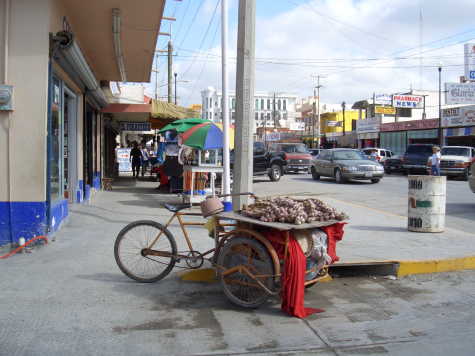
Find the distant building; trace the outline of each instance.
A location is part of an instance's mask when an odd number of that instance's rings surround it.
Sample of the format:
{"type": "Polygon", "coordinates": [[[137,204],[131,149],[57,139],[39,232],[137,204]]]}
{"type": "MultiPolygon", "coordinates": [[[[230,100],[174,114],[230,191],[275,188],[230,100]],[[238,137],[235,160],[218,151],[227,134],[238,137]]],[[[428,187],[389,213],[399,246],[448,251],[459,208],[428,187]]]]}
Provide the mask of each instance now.
{"type": "MultiPolygon", "coordinates": [[[[296,127],[296,123],[299,115],[296,110],[297,96],[285,93],[275,93],[275,109],[274,106],[274,93],[270,92],[256,92],[254,97],[255,105],[255,122],[254,133],[257,127],[273,127],[292,128],[296,127]]],[[[202,118],[217,122],[221,122],[222,118],[222,94],[212,87],[209,87],[201,92],[202,98],[202,118]]],[[[234,124],[235,120],[236,99],[234,92],[229,92],[229,107],[231,124],[234,124]]]]}

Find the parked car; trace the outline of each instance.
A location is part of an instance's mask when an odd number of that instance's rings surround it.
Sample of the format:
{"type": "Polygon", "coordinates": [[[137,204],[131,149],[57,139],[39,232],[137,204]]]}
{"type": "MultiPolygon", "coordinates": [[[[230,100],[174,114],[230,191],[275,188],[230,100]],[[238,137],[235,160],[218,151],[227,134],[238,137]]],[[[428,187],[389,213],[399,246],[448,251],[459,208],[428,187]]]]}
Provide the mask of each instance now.
{"type": "Polygon", "coordinates": [[[435,145],[429,144],[409,144],[403,157],[403,168],[405,173],[410,174],[415,172],[426,173],[427,166],[427,162],[429,158],[432,154],[432,147],[435,145]]]}
{"type": "Polygon", "coordinates": [[[376,150],[376,154],[375,159],[379,162],[383,162],[387,159],[393,156],[393,155],[392,151],[386,149],[376,148],[366,148],[362,149],[363,154],[364,152],[369,158],[373,157],[371,156],[373,151],[376,150]]]}
{"type": "Polygon", "coordinates": [[[303,171],[308,172],[312,164],[313,158],[309,152],[305,144],[301,143],[273,143],[269,145],[269,151],[274,155],[282,155],[287,163],[285,172],[298,172],[303,171]]]}
{"type": "Polygon", "coordinates": [[[390,174],[396,172],[403,172],[403,160],[402,156],[396,155],[394,155],[390,157],[385,159],[383,163],[382,163],[384,167],[385,173],[390,174]]]}
{"type": "Polygon", "coordinates": [[[377,162],[369,159],[362,153],[359,150],[338,148],[339,149],[331,149],[323,151],[314,161],[313,165],[311,168],[312,178],[315,180],[319,180],[321,176],[328,177],[334,177],[337,183],[342,183],[349,179],[364,180],[371,180],[372,183],[378,183],[383,178],[384,172],[383,166],[377,162]]]}
{"type": "Polygon", "coordinates": [[[471,173],[472,172],[470,167],[472,160],[475,156],[475,149],[471,147],[467,146],[444,146],[441,150],[441,159],[440,166],[442,175],[462,177],[464,180],[468,180],[471,173]]]}
{"type": "MultiPolygon", "coordinates": [[[[287,163],[284,157],[284,153],[269,152],[263,142],[254,142],[253,147],[253,172],[254,176],[268,175],[271,181],[279,181],[282,175],[285,173],[286,169],[285,168],[287,163]]],[[[233,167],[234,159],[234,149],[231,153],[230,158],[231,167],[233,167]]]]}

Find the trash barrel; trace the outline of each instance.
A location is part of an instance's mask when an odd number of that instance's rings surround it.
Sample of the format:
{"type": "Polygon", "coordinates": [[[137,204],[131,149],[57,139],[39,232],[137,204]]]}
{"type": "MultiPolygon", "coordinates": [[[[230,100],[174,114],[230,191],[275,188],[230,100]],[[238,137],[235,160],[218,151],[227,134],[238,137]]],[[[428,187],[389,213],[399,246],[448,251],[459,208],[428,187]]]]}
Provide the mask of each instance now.
{"type": "Polygon", "coordinates": [[[443,232],[445,225],[446,191],[446,176],[409,175],[408,178],[408,230],[416,232],[443,232]]]}

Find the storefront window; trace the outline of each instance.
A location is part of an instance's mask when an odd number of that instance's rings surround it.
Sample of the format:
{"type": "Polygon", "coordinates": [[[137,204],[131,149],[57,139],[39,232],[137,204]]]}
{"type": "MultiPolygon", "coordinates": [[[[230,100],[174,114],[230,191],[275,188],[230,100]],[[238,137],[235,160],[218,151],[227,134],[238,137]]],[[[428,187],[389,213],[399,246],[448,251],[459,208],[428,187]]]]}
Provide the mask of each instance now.
{"type": "Polygon", "coordinates": [[[61,174],[62,152],[62,128],[61,122],[62,120],[61,115],[62,101],[60,81],[55,78],[53,80],[53,98],[52,103],[51,126],[50,136],[51,142],[50,165],[50,192],[52,201],[59,199],[61,195],[61,174]]]}

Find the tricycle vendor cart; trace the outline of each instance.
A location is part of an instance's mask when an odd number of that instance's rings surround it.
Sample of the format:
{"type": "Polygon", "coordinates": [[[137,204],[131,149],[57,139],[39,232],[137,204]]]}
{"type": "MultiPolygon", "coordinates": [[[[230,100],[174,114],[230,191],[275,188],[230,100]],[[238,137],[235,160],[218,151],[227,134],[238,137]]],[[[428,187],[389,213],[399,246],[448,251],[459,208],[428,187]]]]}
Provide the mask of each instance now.
{"type": "MultiPolygon", "coordinates": [[[[189,216],[201,216],[199,212],[190,211],[190,204],[175,205],[165,204],[165,208],[174,213],[165,225],[152,221],[136,221],[126,226],[118,235],[115,243],[114,252],[118,266],[129,277],[140,282],[155,282],[165,277],[175,267],[193,269],[200,268],[206,259],[216,270],[217,276],[221,283],[225,294],[231,302],[242,307],[255,308],[265,302],[269,296],[278,294],[281,284],[282,270],[288,255],[289,242],[295,232],[308,231],[340,222],[335,220],[327,221],[317,221],[299,225],[275,222],[266,222],[245,216],[237,212],[222,212],[213,216],[214,227],[212,235],[215,241],[215,247],[205,252],[196,251],[186,229],[190,225],[206,225],[202,222],[188,222],[183,219],[189,216]],[[181,228],[188,250],[178,251],[175,239],[168,227],[176,217],[181,228]],[[270,231],[281,231],[283,238],[279,241],[270,241],[265,235],[270,231]]],[[[306,286],[311,286],[327,276],[328,270],[326,265],[316,270],[315,265],[306,271],[306,286]]],[[[309,250],[312,242],[307,240],[305,249],[309,250]]]]}

